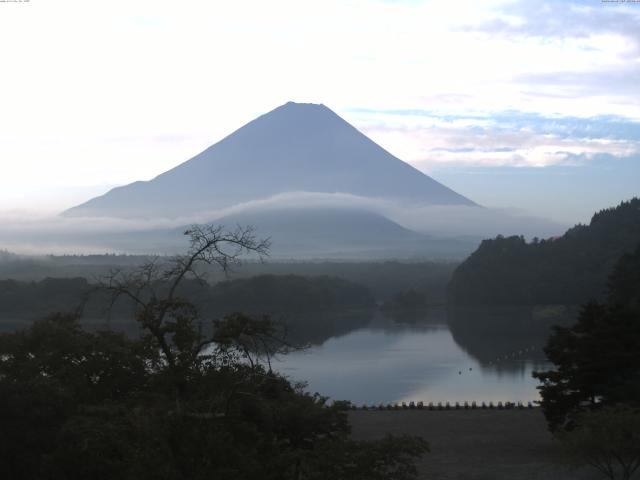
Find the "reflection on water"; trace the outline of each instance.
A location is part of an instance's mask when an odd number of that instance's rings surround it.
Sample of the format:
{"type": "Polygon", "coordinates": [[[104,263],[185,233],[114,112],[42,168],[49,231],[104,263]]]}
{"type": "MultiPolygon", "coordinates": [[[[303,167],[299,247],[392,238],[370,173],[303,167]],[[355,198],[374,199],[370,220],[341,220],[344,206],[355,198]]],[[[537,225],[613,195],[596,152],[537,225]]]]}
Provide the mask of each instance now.
{"type": "Polygon", "coordinates": [[[280,358],[276,368],[293,380],[307,380],[309,391],[317,391],[334,399],[346,399],[359,404],[374,404],[401,401],[449,402],[478,401],[532,401],[538,399],[537,382],[531,376],[532,371],[548,368],[542,349],[551,324],[561,322],[563,317],[556,312],[543,318],[535,309],[469,309],[461,311],[431,310],[422,314],[424,320],[401,323],[378,312],[374,312],[368,325],[328,339],[306,351],[293,353],[280,358]]]}
{"type": "Polygon", "coordinates": [[[500,306],[502,307],[451,307],[447,309],[447,323],[457,344],[482,364],[486,368],[510,372],[523,368],[523,361],[540,364],[547,362],[543,350],[553,325],[567,325],[574,322],[577,314],[576,308],[566,306],[552,306],[518,307],[500,306]]]}
{"type": "MultiPolygon", "coordinates": [[[[542,349],[552,325],[573,323],[576,310],[566,307],[483,307],[479,308],[434,308],[421,312],[402,312],[386,315],[376,310],[363,310],[325,314],[311,314],[282,315],[279,319],[290,324],[290,339],[298,343],[311,343],[311,348],[280,357],[273,367],[295,381],[308,381],[308,390],[333,398],[349,400],[358,404],[373,404],[406,401],[443,402],[486,401],[532,401],[538,399],[537,382],[531,376],[532,371],[548,368],[542,349]]],[[[135,322],[114,322],[108,326],[135,336],[138,332],[135,322]]],[[[5,319],[0,322],[0,331],[10,331],[25,325],[24,321],[5,319]]],[[[105,327],[104,319],[84,320],[89,328],[105,327]]]]}

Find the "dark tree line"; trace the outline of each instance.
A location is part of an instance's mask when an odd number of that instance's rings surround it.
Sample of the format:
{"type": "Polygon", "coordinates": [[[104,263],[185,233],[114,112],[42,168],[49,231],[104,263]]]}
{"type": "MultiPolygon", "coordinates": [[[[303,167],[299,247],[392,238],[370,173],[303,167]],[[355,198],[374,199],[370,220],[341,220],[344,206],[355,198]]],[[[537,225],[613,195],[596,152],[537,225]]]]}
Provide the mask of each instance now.
{"type": "Polygon", "coordinates": [[[457,305],[495,305],[582,304],[590,300],[603,298],[606,287],[607,278],[620,256],[633,250],[640,241],[640,199],[635,198],[616,207],[600,211],[593,216],[589,225],[577,225],[566,232],[562,237],[528,242],[522,237],[498,237],[492,240],[484,240],[476,251],[456,269],[448,286],[448,301],[457,305]]]}
{"type": "MultiPolygon", "coordinates": [[[[185,278],[178,287],[179,295],[197,308],[200,315],[210,318],[219,318],[237,312],[255,315],[269,314],[285,326],[289,338],[301,344],[321,342],[330,337],[368,324],[375,304],[367,288],[342,279],[330,277],[305,277],[294,275],[262,275],[255,277],[225,281],[210,285],[203,279],[185,278]]],[[[107,291],[96,289],[96,284],[81,278],[73,279],[47,279],[37,282],[0,281],[0,329],[7,331],[22,327],[37,318],[41,318],[49,312],[73,310],[82,306],[83,316],[81,323],[92,328],[104,325],[136,335],[139,331],[139,325],[131,318],[136,304],[129,298],[122,297],[113,305],[107,291]]],[[[171,286],[163,279],[157,279],[153,285],[158,293],[166,294],[171,286]]],[[[129,269],[119,271],[124,274],[129,269]]]]}
{"type": "MultiPolygon", "coordinates": [[[[202,279],[185,279],[179,286],[180,295],[196,305],[203,314],[215,316],[241,311],[249,313],[318,312],[336,309],[365,308],[374,306],[373,298],[367,288],[343,279],[332,277],[306,277],[295,275],[262,275],[254,277],[224,281],[211,285],[202,279]]],[[[95,284],[83,278],[48,278],[38,282],[23,282],[12,280],[0,281],[0,316],[9,319],[31,319],[55,311],[65,311],[84,303],[85,316],[104,317],[110,302],[105,292],[95,292],[95,284]],[[89,300],[86,295],[93,292],[89,300]]],[[[128,299],[110,307],[112,316],[130,315],[132,302],[128,299]]],[[[163,279],[158,279],[154,287],[160,291],[171,288],[163,279]]]]}
{"type": "MultiPolygon", "coordinates": [[[[234,269],[234,278],[238,279],[264,275],[317,277],[321,276],[342,278],[359,285],[367,287],[376,299],[384,300],[400,291],[413,288],[425,292],[432,303],[443,303],[445,296],[445,287],[458,263],[421,261],[322,262],[316,261],[275,261],[271,258],[268,262],[246,261],[234,269]]],[[[34,257],[22,256],[0,251],[0,279],[12,279],[24,281],[39,281],[47,277],[60,278],[83,278],[92,279],[106,274],[113,269],[124,269],[134,267],[150,260],[150,256],[120,255],[70,255],[34,257]]],[[[218,271],[212,271],[208,281],[212,284],[221,279],[218,271]]]]}
{"type": "Polygon", "coordinates": [[[541,405],[550,429],[563,447],[569,463],[579,466],[588,465],[611,480],[630,480],[640,467],[640,244],[634,252],[622,255],[609,279],[607,296],[604,302],[589,302],[582,307],[575,324],[569,327],[555,327],[544,351],[555,367],[551,370],[533,373],[543,384],[539,387],[542,399],[541,405]]]}
{"type": "Polygon", "coordinates": [[[622,256],[610,278],[606,302],[591,302],[584,305],[575,324],[570,327],[556,327],[544,350],[555,368],[551,370],[534,374],[541,382],[542,408],[552,430],[572,429],[582,412],[609,406],[623,405],[640,408],[640,245],[633,253],[622,256]]]}
{"type": "Polygon", "coordinates": [[[408,289],[397,293],[394,295],[382,305],[382,309],[386,311],[401,310],[424,309],[428,308],[428,301],[425,293],[415,289],[408,289]]]}
{"type": "Polygon", "coordinates": [[[208,293],[208,301],[211,310],[222,309],[224,313],[241,310],[254,312],[293,311],[324,311],[334,309],[369,307],[373,306],[374,302],[371,294],[367,288],[344,279],[326,276],[306,277],[295,275],[261,275],[250,278],[221,282],[212,287],[208,293]]]}

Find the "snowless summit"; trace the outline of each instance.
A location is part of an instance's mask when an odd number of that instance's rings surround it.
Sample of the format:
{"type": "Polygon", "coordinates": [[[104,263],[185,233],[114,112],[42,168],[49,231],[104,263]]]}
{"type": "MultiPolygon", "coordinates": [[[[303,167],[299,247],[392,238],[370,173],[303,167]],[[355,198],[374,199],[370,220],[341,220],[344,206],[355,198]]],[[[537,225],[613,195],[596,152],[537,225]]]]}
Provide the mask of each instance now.
{"type": "Polygon", "coordinates": [[[474,203],[397,158],[375,143],[324,105],[288,102],[250,122],[189,160],[149,181],[137,182],[117,188],[64,212],[64,216],[106,216],[127,218],[146,217],[178,217],[213,211],[249,201],[262,199],[288,192],[344,193],[365,197],[434,205],[475,205],[474,203]]]}

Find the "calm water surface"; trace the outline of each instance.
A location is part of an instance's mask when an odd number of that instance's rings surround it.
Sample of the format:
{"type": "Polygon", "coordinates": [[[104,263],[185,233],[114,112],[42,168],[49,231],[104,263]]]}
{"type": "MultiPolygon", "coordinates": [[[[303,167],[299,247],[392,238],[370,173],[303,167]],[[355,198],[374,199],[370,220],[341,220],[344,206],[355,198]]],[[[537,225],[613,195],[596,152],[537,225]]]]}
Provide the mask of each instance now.
{"type": "MultiPolygon", "coordinates": [[[[530,309],[471,309],[454,318],[445,309],[433,309],[410,318],[393,318],[378,311],[372,311],[359,321],[353,322],[353,311],[327,320],[328,330],[314,336],[316,344],[308,349],[279,357],[273,367],[293,381],[306,381],[310,392],[318,392],[335,400],[349,400],[359,405],[409,401],[437,402],[492,401],[533,401],[538,399],[537,382],[531,375],[532,371],[550,368],[542,352],[548,333],[548,327],[539,328],[541,323],[557,324],[556,312],[552,312],[551,320],[538,317],[548,311],[534,312],[530,309]]],[[[15,322],[0,322],[0,331],[10,331],[17,328],[15,322]]]]}
{"type": "Polygon", "coordinates": [[[466,346],[456,341],[443,313],[425,321],[409,324],[398,323],[380,313],[374,313],[370,325],[327,340],[307,350],[280,357],[275,368],[292,380],[306,381],[310,392],[319,392],[334,399],[349,400],[358,404],[373,404],[404,401],[444,402],[483,401],[531,401],[539,399],[536,380],[531,377],[532,371],[549,368],[542,352],[540,338],[526,335],[489,335],[484,339],[472,332],[464,332],[459,338],[472,337],[466,346]]]}

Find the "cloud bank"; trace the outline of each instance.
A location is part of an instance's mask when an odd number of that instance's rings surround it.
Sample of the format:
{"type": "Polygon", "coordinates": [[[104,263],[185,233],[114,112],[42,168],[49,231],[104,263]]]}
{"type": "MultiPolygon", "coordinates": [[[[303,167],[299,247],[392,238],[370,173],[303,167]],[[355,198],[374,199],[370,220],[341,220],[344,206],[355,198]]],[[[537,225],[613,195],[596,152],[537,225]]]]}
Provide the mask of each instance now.
{"type": "MultiPolygon", "coordinates": [[[[493,237],[499,234],[546,237],[561,234],[565,229],[564,225],[525,215],[521,212],[474,207],[448,206],[436,206],[398,203],[381,199],[374,199],[339,193],[289,192],[267,198],[244,203],[223,210],[203,212],[188,218],[166,219],[129,220],[113,218],[74,218],[46,216],[25,218],[24,212],[14,212],[0,217],[4,227],[0,235],[0,247],[19,253],[110,253],[126,251],[114,248],[108,239],[117,238],[122,239],[129,235],[136,239],[136,234],[154,232],[163,235],[170,231],[179,239],[177,228],[196,223],[218,223],[230,228],[236,227],[235,217],[243,214],[289,210],[337,209],[362,210],[378,213],[411,230],[437,237],[467,237],[480,238],[493,237]]],[[[137,245],[136,251],[144,250],[144,245],[137,245]]],[[[154,236],[145,236],[146,242],[154,236]]]]}

